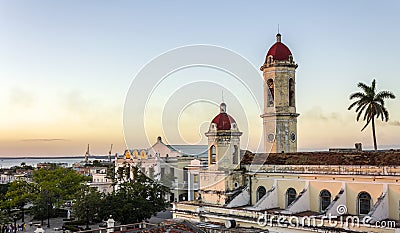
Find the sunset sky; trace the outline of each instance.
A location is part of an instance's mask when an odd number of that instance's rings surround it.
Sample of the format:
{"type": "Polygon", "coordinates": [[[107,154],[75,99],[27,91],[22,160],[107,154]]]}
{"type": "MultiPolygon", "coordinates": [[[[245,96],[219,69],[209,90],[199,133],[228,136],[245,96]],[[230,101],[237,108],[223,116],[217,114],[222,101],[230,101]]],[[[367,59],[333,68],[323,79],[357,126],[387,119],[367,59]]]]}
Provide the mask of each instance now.
{"type": "MultiPolygon", "coordinates": [[[[400,148],[400,76],[399,72],[400,36],[400,1],[355,1],[224,1],[77,1],[0,1],[0,156],[84,155],[88,143],[92,154],[107,154],[111,143],[115,144],[113,152],[122,153],[125,148],[123,121],[123,113],[126,95],[137,73],[154,58],[174,48],[195,44],[208,44],[227,48],[244,57],[258,69],[263,63],[268,49],[274,43],[279,23],[283,41],[291,50],[298,67],[296,77],[296,91],[297,111],[301,114],[298,120],[298,150],[326,150],[333,147],[353,147],[355,142],[362,142],[365,148],[372,148],[371,129],[360,132],[364,122],[356,122],[354,112],[346,110],[350,103],[349,95],[358,90],[356,84],[361,81],[370,84],[375,77],[378,90],[392,90],[398,99],[386,101],[390,114],[390,122],[376,125],[379,148],[400,148]]],[[[218,112],[217,102],[198,105],[194,108],[187,107],[179,124],[179,130],[185,139],[168,137],[168,143],[206,143],[204,135],[209,123],[218,112]]],[[[156,103],[172,92],[184,76],[195,82],[207,76],[209,80],[227,77],[223,72],[207,68],[195,68],[176,72],[154,97],[156,103]]],[[[148,141],[155,142],[157,135],[167,136],[148,117],[146,124],[150,132],[147,136],[138,132],[132,145],[139,148],[148,147],[148,141]]],[[[228,113],[239,119],[244,106],[236,106],[235,93],[225,93],[225,100],[228,106],[228,113]]],[[[218,99],[221,94],[219,90],[209,94],[218,99]]],[[[262,126],[261,118],[249,119],[262,126]]],[[[255,140],[259,136],[253,133],[249,140],[255,140]]],[[[197,91],[207,93],[199,84],[197,91]]],[[[239,125],[242,131],[247,127],[239,125]]]]}

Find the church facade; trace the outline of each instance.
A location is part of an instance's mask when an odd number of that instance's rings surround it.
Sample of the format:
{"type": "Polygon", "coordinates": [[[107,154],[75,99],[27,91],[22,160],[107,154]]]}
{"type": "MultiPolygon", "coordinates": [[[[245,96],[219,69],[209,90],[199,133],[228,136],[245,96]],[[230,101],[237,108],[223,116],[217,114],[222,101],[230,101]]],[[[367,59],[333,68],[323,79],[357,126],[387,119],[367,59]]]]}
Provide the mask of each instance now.
{"type": "Polygon", "coordinates": [[[206,136],[208,137],[208,167],[198,169],[200,184],[198,195],[194,200],[174,203],[173,212],[175,218],[204,222],[213,222],[226,223],[227,228],[236,226],[257,228],[273,232],[399,232],[400,208],[400,176],[399,149],[385,152],[365,152],[357,148],[353,150],[330,152],[297,152],[297,119],[299,115],[296,110],[296,64],[288,47],[282,43],[282,37],[278,33],[276,42],[268,51],[265,61],[261,68],[264,80],[264,112],[261,116],[264,128],[264,142],[266,153],[240,152],[240,139],[241,133],[236,122],[227,112],[227,105],[221,102],[220,113],[211,122],[206,136]]]}

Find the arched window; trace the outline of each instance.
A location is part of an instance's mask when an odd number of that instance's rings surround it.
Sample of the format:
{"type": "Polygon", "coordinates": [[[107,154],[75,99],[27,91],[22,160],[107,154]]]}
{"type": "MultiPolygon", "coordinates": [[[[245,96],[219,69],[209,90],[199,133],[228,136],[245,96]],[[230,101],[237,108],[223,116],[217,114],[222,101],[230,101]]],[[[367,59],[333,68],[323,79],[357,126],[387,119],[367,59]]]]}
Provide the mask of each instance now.
{"type": "Polygon", "coordinates": [[[294,107],[295,105],[295,84],[293,79],[291,77],[289,80],[289,106],[290,106],[294,107]]]}
{"type": "Polygon", "coordinates": [[[292,63],[293,61],[293,56],[291,55],[289,55],[289,62],[292,63]]]}
{"type": "Polygon", "coordinates": [[[295,189],[293,188],[288,188],[286,194],[286,208],[289,207],[296,198],[297,194],[295,189]]]}
{"type": "Polygon", "coordinates": [[[274,83],[273,79],[268,79],[267,82],[267,86],[268,88],[267,93],[268,91],[267,96],[267,106],[272,107],[270,106],[274,106],[274,83]]]}
{"type": "Polygon", "coordinates": [[[272,63],[272,56],[268,56],[267,62],[268,61],[267,63],[272,63]]]}
{"type": "Polygon", "coordinates": [[[233,161],[233,164],[238,164],[238,146],[236,145],[234,145],[233,161]]]}
{"type": "Polygon", "coordinates": [[[360,192],[358,195],[357,204],[358,214],[361,215],[365,215],[369,213],[371,209],[371,197],[369,193],[365,192],[360,192]]]}
{"type": "Polygon", "coordinates": [[[265,197],[266,191],[265,187],[261,186],[260,185],[257,189],[256,195],[256,199],[257,203],[264,195],[265,197]]]}
{"type": "Polygon", "coordinates": [[[320,193],[319,197],[320,199],[320,212],[321,212],[325,211],[328,206],[330,205],[331,201],[331,193],[327,190],[322,190],[320,193]]]}
{"type": "Polygon", "coordinates": [[[141,152],[141,159],[145,159],[146,157],[146,153],[143,149],[141,152]]]}
{"type": "Polygon", "coordinates": [[[216,149],[214,145],[213,144],[210,148],[210,162],[211,164],[215,164],[216,162],[216,149]]]}

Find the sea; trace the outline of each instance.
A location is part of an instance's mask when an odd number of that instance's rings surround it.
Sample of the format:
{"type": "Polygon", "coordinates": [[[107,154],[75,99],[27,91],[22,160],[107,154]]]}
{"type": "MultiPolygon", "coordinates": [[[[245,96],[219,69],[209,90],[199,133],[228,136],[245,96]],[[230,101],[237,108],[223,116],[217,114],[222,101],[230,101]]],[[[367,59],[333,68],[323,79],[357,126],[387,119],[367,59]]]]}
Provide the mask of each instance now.
{"type": "MultiPolygon", "coordinates": [[[[71,166],[75,163],[79,162],[84,161],[84,157],[82,156],[73,156],[69,157],[23,157],[19,158],[13,157],[0,157],[0,169],[3,168],[10,168],[14,166],[19,166],[23,163],[35,167],[39,163],[61,163],[66,165],[67,166],[71,166]]],[[[89,158],[89,161],[99,160],[103,160],[109,158],[106,156],[97,156],[99,157],[89,158]]]]}

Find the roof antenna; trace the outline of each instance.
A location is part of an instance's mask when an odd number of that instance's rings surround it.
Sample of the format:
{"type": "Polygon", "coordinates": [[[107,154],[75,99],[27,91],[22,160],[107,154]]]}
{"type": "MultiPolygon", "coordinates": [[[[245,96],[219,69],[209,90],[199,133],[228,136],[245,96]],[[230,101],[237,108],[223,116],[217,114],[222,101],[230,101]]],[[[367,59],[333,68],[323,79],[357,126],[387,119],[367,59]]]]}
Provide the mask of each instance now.
{"type": "Polygon", "coordinates": [[[278,25],[278,34],[276,36],[277,42],[281,42],[281,34],[279,32],[279,23],[278,25]]]}
{"type": "Polygon", "coordinates": [[[224,103],[223,90],[222,91],[222,103],[220,105],[220,113],[226,113],[226,104],[224,103]]]}

